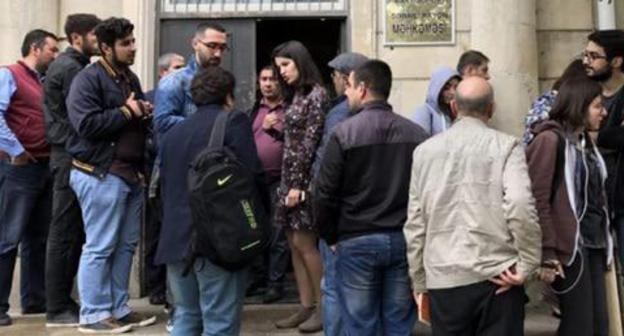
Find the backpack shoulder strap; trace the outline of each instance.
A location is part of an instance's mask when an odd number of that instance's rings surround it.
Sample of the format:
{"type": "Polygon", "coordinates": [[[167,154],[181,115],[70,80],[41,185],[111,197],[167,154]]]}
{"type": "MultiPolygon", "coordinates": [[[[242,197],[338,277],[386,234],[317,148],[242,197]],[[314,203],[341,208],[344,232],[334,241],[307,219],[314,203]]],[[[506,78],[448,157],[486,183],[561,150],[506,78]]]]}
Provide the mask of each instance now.
{"type": "Polygon", "coordinates": [[[556,155],[556,160],[555,171],[552,182],[550,199],[549,200],[552,205],[556,192],[558,188],[564,179],[565,174],[564,170],[565,160],[565,150],[566,142],[564,136],[558,131],[552,131],[557,135],[558,139],[558,143],[556,155]]]}
{"type": "Polygon", "coordinates": [[[228,112],[221,111],[218,115],[213,126],[210,138],[208,145],[208,149],[214,150],[222,148],[224,144],[225,130],[228,117],[228,112]]]}

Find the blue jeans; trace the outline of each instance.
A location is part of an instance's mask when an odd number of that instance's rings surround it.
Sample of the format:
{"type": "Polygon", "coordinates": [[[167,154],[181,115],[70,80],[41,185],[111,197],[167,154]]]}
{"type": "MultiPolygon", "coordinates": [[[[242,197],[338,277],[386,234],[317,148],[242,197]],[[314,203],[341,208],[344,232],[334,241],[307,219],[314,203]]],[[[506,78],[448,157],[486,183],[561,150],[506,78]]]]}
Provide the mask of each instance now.
{"type": "Polygon", "coordinates": [[[46,242],[51,215],[52,197],[52,179],[47,163],[42,160],[38,163],[31,163],[21,166],[13,166],[4,161],[0,161],[0,313],[8,312],[9,306],[8,300],[11,290],[18,246],[20,250],[21,272],[21,302],[22,310],[32,308],[46,308],[44,279],[46,242]]]}
{"type": "Polygon", "coordinates": [[[232,272],[227,271],[215,265],[205,258],[198,258],[187,275],[182,275],[188,263],[182,262],[167,264],[167,274],[171,292],[173,296],[175,309],[172,336],[200,335],[207,336],[217,335],[222,336],[239,335],[246,283],[247,271],[243,270],[232,272]]]}
{"type": "Polygon", "coordinates": [[[321,282],[323,326],[324,332],[326,336],[339,336],[343,335],[342,324],[340,309],[340,305],[336,285],[336,257],[334,253],[323,239],[319,239],[319,248],[323,264],[323,276],[321,282]]]}
{"type": "Polygon", "coordinates": [[[112,317],[119,320],[131,312],[128,304],[128,285],[133,256],[140,237],[140,224],[143,201],[141,185],[131,185],[115,175],[109,174],[102,180],[72,168],[70,176],[70,184],[78,199],[82,212],[86,238],[83,248],[78,273],[78,287],[81,301],[80,324],[91,324],[112,317]]]}
{"type": "Polygon", "coordinates": [[[383,335],[410,335],[416,318],[415,307],[409,281],[406,253],[406,245],[402,231],[370,234],[340,241],[337,246],[337,258],[336,262],[337,280],[345,335],[356,336],[376,336],[380,330],[383,335]]]}

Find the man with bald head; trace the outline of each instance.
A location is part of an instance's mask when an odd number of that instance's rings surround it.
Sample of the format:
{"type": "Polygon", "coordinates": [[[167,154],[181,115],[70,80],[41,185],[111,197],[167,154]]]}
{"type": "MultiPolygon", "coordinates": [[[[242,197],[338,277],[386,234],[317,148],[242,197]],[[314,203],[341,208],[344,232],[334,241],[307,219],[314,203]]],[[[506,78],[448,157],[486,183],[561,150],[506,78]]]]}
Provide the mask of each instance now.
{"type": "Polygon", "coordinates": [[[541,258],[541,236],[523,149],[518,139],[488,127],[487,123],[494,113],[493,89],[483,78],[471,77],[462,81],[457,88],[455,99],[450,106],[459,118],[450,129],[431,138],[414,150],[407,220],[404,227],[410,275],[415,296],[421,300],[427,294],[430,302],[431,322],[434,335],[523,335],[524,305],[523,282],[538,269],[541,258]]]}

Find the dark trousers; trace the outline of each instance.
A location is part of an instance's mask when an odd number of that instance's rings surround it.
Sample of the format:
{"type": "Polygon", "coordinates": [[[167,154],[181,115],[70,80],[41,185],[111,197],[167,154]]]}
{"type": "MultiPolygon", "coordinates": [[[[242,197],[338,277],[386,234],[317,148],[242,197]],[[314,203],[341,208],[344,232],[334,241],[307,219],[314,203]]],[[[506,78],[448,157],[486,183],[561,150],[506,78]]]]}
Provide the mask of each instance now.
{"type": "MultiPolygon", "coordinates": [[[[253,286],[266,284],[270,287],[282,288],[286,272],[290,263],[290,251],[287,239],[284,230],[283,226],[272,226],[272,240],[268,251],[255,259],[250,268],[249,284],[253,286]]],[[[277,197],[277,189],[279,186],[279,181],[269,185],[271,201],[270,218],[273,218],[274,214],[275,206],[278,202],[277,197]]]]}
{"type": "Polygon", "coordinates": [[[154,262],[159,240],[162,222],[162,208],[160,195],[157,194],[156,197],[149,198],[147,203],[146,212],[145,241],[146,254],[145,257],[145,268],[147,284],[147,290],[150,295],[165,295],[166,291],[166,280],[167,274],[165,265],[156,265],[154,262]]]}
{"type": "Polygon", "coordinates": [[[71,297],[75,275],[78,269],[82,246],[84,242],[84,232],[81,211],[76,197],[69,185],[69,175],[71,167],[71,157],[63,148],[54,147],[51,153],[50,166],[53,177],[52,219],[50,225],[47,246],[45,274],[46,274],[46,282],[47,314],[57,314],[67,311],[76,311],[80,307],[71,297]]]}
{"type": "Polygon", "coordinates": [[[605,251],[601,249],[581,249],[582,253],[577,254],[573,263],[568,267],[564,267],[565,279],[558,278],[552,285],[555,291],[568,291],[564,294],[558,294],[562,316],[557,335],[608,335],[608,328],[609,324],[606,300],[606,287],[605,283],[606,261],[605,251]]]}
{"type": "Polygon", "coordinates": [[[8,300],[10,295],[18,246],[20,247],[21,265],[21,303],[22,309],[39,308],[45,306],[45,289],[44,278],[46,242],[51,213],[52,187],[52,180],[47,160],[41,160],[37,163],[33,163],[22,166],[13,166],[4,161],[0,161],[1,168],[0,185],[0,313],[6,313],[9,308],[8,300]]]}
{"type": "Polygon", "coordinates": [[[433,336],[498,336],[502,335],[509,336],[523,336],[525,294],[523,287],[513,287],[507,291],[500,294],[495,294],[498,286],[488,281],[469,285],[446,289],[429,290],[432,331],[433,336]]]}

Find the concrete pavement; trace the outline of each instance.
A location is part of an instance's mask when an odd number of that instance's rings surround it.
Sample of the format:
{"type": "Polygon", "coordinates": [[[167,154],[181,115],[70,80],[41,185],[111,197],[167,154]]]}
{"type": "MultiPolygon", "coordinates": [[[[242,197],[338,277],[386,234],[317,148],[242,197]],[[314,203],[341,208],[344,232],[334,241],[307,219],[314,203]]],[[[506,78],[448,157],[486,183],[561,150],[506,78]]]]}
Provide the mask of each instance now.
{"type": "MultiPolygon", "coordinates": [[[[272,335],[287,336],[302,335],[296,330],[279,330],[274,327],[273,322],[284,317],[296,310],[297,304],[274,304],[270,305],[245,305],[241,336],[257,336],[272,335]]],[[[28,316],[24,317],[18,314],[19,310],[12,310],[10,313],[14,320],[14,325],[0,328],[0,336],[60,336],[81,335],[75,328],[45,328],[45,315],[28,316]]],[[[162,336],[168,335],[165,329],[166,315],[160,306],[150,306],[147,299],[131,300],[131,306],[139,312],[156,314],[158,319],[156,324],[146,328],[136,329],[127,335],[139,335],[162,336]]],[[[532,336],[539,336],[554,335],[556,328],[557,320],[551,317],[547,313],[534,308],[528,310],[525,326],[526,330],[525,335],[532,336]]],[[[419,324],[414,335],[431,335],[430,331],[425,327],[419,324]]],[[[316,336],[324,335],[321,333],[311,335],[316,336]]]]}

